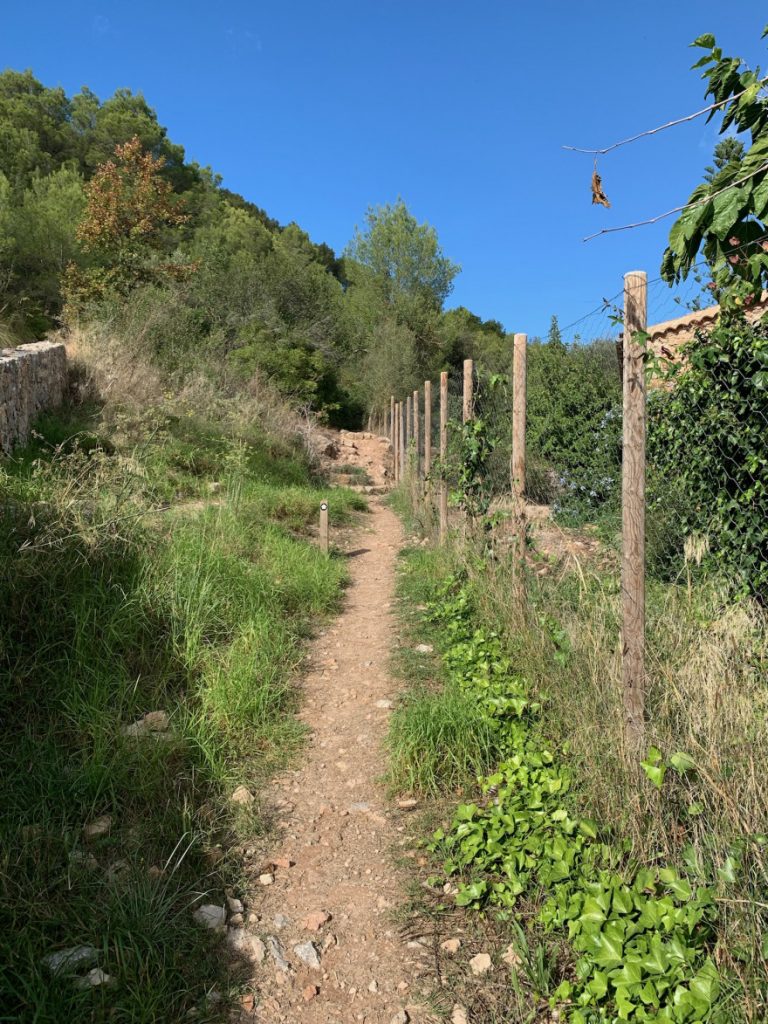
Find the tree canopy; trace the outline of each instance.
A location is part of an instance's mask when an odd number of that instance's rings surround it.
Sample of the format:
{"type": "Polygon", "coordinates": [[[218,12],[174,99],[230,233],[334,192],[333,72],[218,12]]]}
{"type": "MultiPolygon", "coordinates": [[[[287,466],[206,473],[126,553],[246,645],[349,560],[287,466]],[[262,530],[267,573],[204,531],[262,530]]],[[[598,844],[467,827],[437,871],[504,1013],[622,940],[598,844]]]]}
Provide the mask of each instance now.
{"type": "Polygon", "coordinates": [[[715,105],[708,117],[721,116],[720,133],[736,131],[741,138],[723,142],[715,155],[714,165],[706,169],[704,181],[695,188],[680,216],[672,226],[661,269],[662,276],[671,283],[688,277],[702,253],[712,278],[712,289],[720,304],[739,306],[749,304],[759,297],[768,282],[768,100],[759,68],[750,69],[737,57],[725,56],[711,33],[696,38],[692,45],[706,52],[692,67],[704,69],[702,76],[708,84],[705,93],[715,105]]]}

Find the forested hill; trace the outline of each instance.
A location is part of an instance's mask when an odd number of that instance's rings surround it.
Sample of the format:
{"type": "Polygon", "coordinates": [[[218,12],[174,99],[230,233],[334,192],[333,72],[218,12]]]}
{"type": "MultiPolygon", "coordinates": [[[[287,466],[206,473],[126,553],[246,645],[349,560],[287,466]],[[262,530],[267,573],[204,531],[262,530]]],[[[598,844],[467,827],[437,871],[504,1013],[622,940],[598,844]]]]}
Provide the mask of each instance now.
{"type": "Polygon", "coordinates": [[[31,71],[0,73],[0,330],[3,342],[42,336],[57,326],[104,329],[158,361],[170,374],[197,371],[216,374],[230,388],[265,375],[293,402],[326,414],[331,422],[350,423],[387,406],[390,393],[415,388],[424,378],[473,354],[492,369],[507,367],[510,344],[502,326],[461,309],[443,310],[459,267],[443,254],[433,227],[417,222],[402,201],[368,211],[342,256],[314,241],[296,224],[281,225],[257,205],[228,190],[214,171],[186,160],[183,146],[171,140],[144,96],[122,89],[103,102],[86,87],[73,97],[38,82],[31,71]]]}

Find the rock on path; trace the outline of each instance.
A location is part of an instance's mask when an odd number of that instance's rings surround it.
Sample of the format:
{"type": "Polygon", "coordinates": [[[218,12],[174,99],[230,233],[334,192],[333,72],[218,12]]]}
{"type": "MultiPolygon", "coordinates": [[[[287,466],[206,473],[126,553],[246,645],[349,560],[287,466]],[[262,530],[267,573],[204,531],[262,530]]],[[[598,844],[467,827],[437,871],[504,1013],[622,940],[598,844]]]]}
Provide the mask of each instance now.
{"type": "Polygon", "coordinates": [[[258,885],[265,861],[255,867],[250,902],[267,932],[278,915],[285,924],[280,933],[280,952],[290,964],[289,970],[275,963],[274,937],[266,940],[273,957],[255,970],[252,984],[257,993],[254,1014],[242,1019],[288,1024],[388,1024],[392,1020],[428,1021],[426,994],[431,990],[429,950],[409,948],[391,919],[392,909],[403,900],[404,884],[391,854],[401,841],[406,812],[390,805],[379,781],[386,763],[381,746],[387,727],[389,702],[396,686],[386,670],[393,643],[393,621],[388,607],[393,595],[396,554],[402,538],[399,520],[378,499],[372,499],[368,530],[355,538],[356,556],[348,561],[352,580],[343,614],[313,645],[311,670],[304,681],[304,706],[301,716],[312,732],[302,767],[275,780],[269,797],[283,826],[282,837],[268,853],[266,864],[275,865],[273,885],[258,885]]]}

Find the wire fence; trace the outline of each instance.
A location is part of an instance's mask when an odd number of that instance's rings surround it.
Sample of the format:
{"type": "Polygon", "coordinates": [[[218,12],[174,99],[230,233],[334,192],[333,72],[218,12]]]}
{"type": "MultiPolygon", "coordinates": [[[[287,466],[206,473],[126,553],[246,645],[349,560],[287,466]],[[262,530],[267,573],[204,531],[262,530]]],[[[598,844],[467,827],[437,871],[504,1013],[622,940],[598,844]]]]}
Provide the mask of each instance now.
{"type": "Polygon", "coordinates": [[[393,396],[391,422],[396,479],[407,486],[423,529],[442,538],[482,517],[484,533],[520,532],[521,520],[554,522],[564,530],[597,530],[605,548],[615,550],[614,571],[621,572],[623,679],[627,743],[634,747],[643,741],[645,676],[645,591],[650,582],[691,587],[698,581],[715,582],[726,596],[749,599],[762,609],[768,600],[768,330],[759,322],[768,305],[755,304],[741,320],[719,322],[703,266],[674,291],[660,279],[646,280],[645,274],[627,275],[623,292],[603,299],[591,312],[562,328],[562,339],[524,340],[516,358],[509,352],[509,375],[486,374],[468,360],[409,396],[393,396]]]}

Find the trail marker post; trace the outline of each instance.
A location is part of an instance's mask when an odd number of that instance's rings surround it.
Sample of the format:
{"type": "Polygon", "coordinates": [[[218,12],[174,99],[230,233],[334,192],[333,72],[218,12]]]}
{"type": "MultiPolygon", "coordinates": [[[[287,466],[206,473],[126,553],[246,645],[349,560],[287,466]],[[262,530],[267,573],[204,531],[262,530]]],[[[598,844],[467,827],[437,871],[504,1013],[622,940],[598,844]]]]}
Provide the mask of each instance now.
{"type": "Polygon", "coordinates": [[[324,554],[328,554],[329,550],[329,536],[328,513],[328,503],[324,501],[320,503],[320,513],[319,530],[320,548],[324,554]]]}
{"type": "Polygon", "coordinates": [[[646,422],[646,390],[644,360],[644,333],[647,327],[647,274],[641,271],[626,273],[624,280],[623,385],[622,506],[622,673],[626,749],[630,756],[636,756],[642,751],[644,736],[645,661],[645,502],[646,422]]]}

